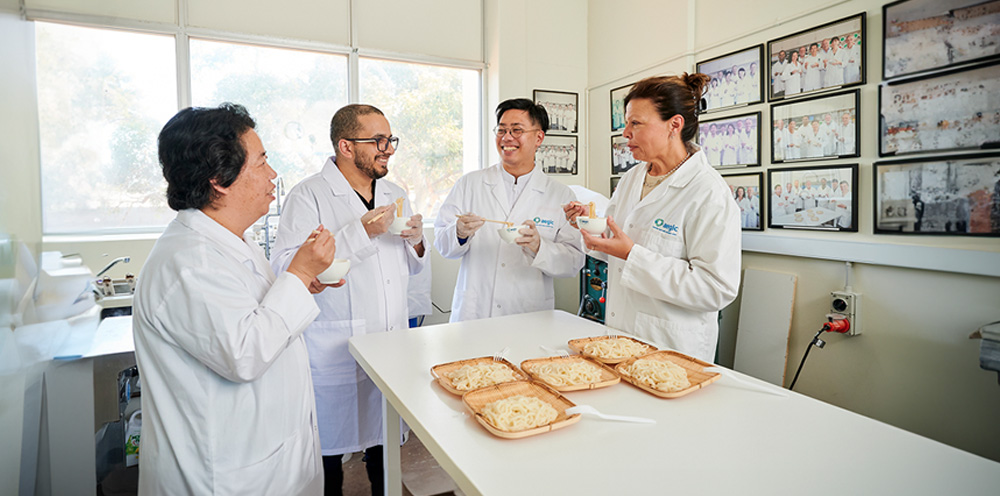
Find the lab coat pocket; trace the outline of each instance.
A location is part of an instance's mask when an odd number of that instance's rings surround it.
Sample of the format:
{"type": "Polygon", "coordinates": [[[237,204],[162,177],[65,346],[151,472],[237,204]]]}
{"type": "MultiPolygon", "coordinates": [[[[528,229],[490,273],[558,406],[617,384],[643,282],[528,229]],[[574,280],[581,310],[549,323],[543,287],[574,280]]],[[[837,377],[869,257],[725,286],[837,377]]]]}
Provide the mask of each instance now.
{"type": "Polygon", "coordinates": [[[253,495],[274,495],[287,493],[289,489],[285,481],[287,478],[285,474],[277,474],[277,472],[287,468],[285,448],[288,440],[286,440],[264,458],[251,464],[231,470],[217,470],[214,494],[220,496],[253,495]]]}
{"type": "Polygon", "coordinates": [[[634,326],[636,335],[641,338],[649,340],[660,347],[677,351],[702,359],[711,360],[715,352],[707,354],[709,350],[705,324],[700,321],[673,321],[660,318],[641,312],[637,312],[634,326]]]}
{"type": "Polygon", "coordinates": [[[686,258],[686,254],[684,244],[679,236],[665,233],[655,229],[648,229],[644,234],[640,241],[641,245],[661,255],[678,258],[686,258]]]}
{"type": "Polygon", "coordinates": [[[304,332],[314,384],[321,385],[341,382],[346,378],[354,379],[356,375],[356,364],[348,349],[348,341],[353,336],[365,334],[365,320],[342,320],[340,321],[316,321],[304,332]]]}

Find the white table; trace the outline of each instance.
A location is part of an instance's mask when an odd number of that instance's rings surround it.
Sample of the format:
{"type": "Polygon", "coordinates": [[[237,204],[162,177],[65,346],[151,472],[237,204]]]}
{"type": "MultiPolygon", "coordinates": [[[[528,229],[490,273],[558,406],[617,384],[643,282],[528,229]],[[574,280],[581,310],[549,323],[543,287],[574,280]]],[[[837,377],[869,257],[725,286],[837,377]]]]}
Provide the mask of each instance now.
{"type": "MultiPolygon", "coordinates": [[[[651,417],[658,421],[655,425],[603,421],[586,415],[576,424],[537,436],[512,440],[494,437],[477,423],[459,398],[440,388],[429,371],[436,364],[485,355],[510,347],[507,359],[517,364],[525,359],[550,356],[538,345],[564,349],[569,339],[605,334],[608,328],[561,311],[541,312],[354,337],[349,343],[352,354],[385,395],[385,422],[398,422],[397,413],[418,433],[423,444],[466,494],[509,495],[991,495],[1000,494],[1000,464],[790,391],[785,398],[745,388],[723,378],[711,385],[678,399],[659,399],[624,382],[597,390],[564,393],[574,403],[592,405],[605,413],[651,417]]],[[[400,494],[398,432],[389,432],[386,449],[388,494],[400,494]]]]}

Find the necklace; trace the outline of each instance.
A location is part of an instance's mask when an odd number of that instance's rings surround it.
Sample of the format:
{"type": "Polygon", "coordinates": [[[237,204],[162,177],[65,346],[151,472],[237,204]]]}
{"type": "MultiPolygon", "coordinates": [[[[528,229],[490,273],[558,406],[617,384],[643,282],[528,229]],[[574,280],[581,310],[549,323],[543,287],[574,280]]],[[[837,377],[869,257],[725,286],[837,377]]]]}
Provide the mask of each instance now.
{"type": "Polygon", "coordinates": [[[690,151],[683,160],[670,170],[664,174],[659,176],[652,176],[648,170],[644,182],[644,186],[648,188],[654,188],[660,184],[664,180],[668,177],[681,166],[691,157],[690,151]]]}

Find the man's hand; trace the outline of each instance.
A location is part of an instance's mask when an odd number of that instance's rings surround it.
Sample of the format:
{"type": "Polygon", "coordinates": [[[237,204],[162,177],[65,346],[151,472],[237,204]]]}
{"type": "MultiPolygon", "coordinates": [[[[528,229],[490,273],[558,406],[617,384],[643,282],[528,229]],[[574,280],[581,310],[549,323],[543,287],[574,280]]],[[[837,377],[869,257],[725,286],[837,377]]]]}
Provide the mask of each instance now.
{"type": "Polygon", "coordinates": [[[589,211],[588,207],[577,201],[572,201],[562,207],[564,211],[567,221],[575,228],[579,229],[577,225],[577,217],[588,215],[589,211]]]}
{"type": "Polygon", "coordinates": [[[413,214],[407,222],[407,228],[401,232],[401,236],[407,240],[410,244],[415,246],[423,240],[423,233],[422,214],[413,214]]]}
{"type": "Polygon", "coordinates": [[[288,267],[287,271],[300,279],[308,289],[318,274],[326,270],[333,263],[336,246],[334,236],[321,224],[317,229],[312,232],[293,257],[288,267]]]}
{"type": "Polygon", "coordinates": [[[611,230],[612,236],[609,238],[603,234],[596,236],[592,235],[585,231],[581,230],[586,248],[590,250],[601,252],[626,260],[634,244],[633,240],[626,234],[621,229],[610,215],[608,218],[608,225],[611,230]]]}
{"type": "Polygon", "coordinates": [[[519,230],[520,236],[515,239],[515,243],[529,250],[536,255],[540,247],[540,237],[535,224],[533,220],[527,220],[523,223],[526,227],[519,230]]]}
{"type": "Polygon", "coordinates": [[[360,220],[368,235],[371,238],[387,232],[388,228],[394,217],[394,212],[396,208],[395,204],[378,207],[365,213],[360,220]]]}
{"type": "Polygon", "coordinates": [[[461,215],[457,218],[456,229],[457,237],[461,239],[468,239],[480,228],[485,224],[485,219],[472,213],[461,215]]]}
{"type": "Polygon", "coordinates": [[[346,284],[346,279],[342,278],[339,282],[332,284],[322,284],[319,280],[314,278],[312,282],[308,286],[310,293],[315,294],[321,293],[323,291],[327,288],[338,288],[346,284]]]}

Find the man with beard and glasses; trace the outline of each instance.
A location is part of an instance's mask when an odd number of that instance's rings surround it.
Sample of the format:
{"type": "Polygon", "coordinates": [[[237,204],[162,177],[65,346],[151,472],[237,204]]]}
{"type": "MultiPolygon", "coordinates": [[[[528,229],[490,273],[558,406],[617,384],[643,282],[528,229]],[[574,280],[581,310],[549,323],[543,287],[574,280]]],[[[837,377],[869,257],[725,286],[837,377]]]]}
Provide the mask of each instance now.
{"type": "Polygon", "coordinates": [[[421,214],[413,214],[406,194],[402,188],[384,179],[389,158],[395,153],[398,142],[382,112],[373,106],[354,104],[340,108],[332,118],[329,134],[336,154],[328,159],[320,172],[304,179],[289,192],[278,229],[272,263],[276,271],[285,268],[300,243],[320,222],[335,235],[337,243],[336,257],[351,260],[346,287],[327,289],[315,297],[321,313],[305,331],[314,386],[325,477],[325,491],[329,496],[342,494],[343,475],[341,461],[343,454],[365,450],[366,466],[374,495],[383,495],[381,393],[354,360],[347,349],[350,337],[385,331],[398,331],[408,327],[408,278],[420,272],[427,260],[421,214]],[[399,234],[389,232],[390,225],[397,216],[397,199],[402,199],[401,210],[408,227],[399,234]]]}

